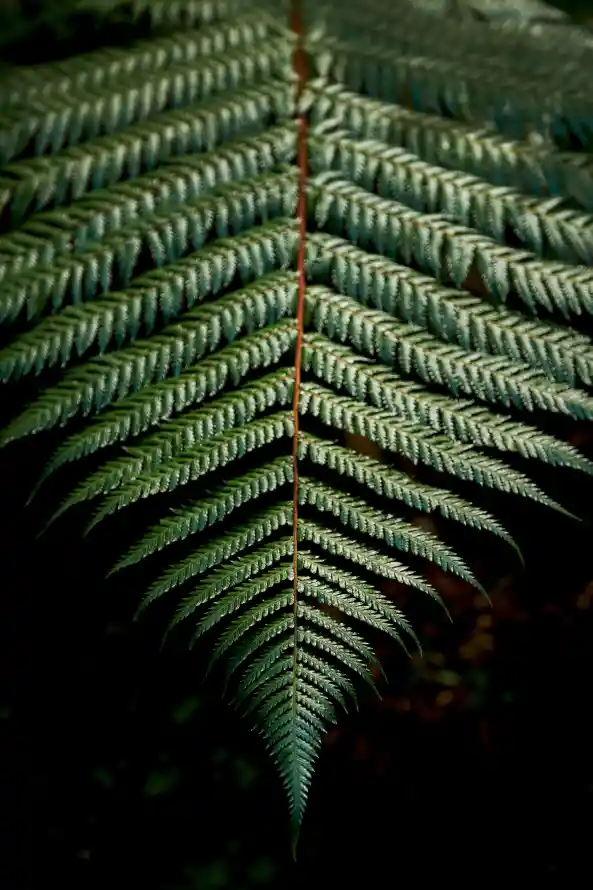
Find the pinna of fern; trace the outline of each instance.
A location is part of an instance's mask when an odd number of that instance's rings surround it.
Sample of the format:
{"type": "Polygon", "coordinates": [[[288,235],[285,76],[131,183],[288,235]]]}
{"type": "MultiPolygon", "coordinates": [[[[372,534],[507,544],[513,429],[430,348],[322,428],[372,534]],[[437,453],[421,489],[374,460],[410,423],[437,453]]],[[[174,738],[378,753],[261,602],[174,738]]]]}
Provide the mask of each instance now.
{"type": "Polygon", "coordinates": [[[114,570],[158,564],[138,611],[163,598],[174,607],[170,629],[189,627],[192,645],[210,634],[213,663],[224,660],[235,702],[256,721],[276,761],[288,795],[296,837],[324,730],[379,669],[372,645],[374,631],[386,633],[407,649],[419,641],[399,607],[380,590],[388,578],[445,606],[422,572],[426,560],[483,590],[465,558],[412,521],[416,512],[430,512],[518,547],[499,518],[456,492],[453,480],[484,487],[563,510],[511,457],[592,474],[593,463],[539,422],[545,412],[587,422],[592,416],[593,343],[571,324],[592,312],[591,175],[583,155],[562,151],[560,123],[587,139],[586,99],[575,71],[569,101],[561,91],[545,93],[546,72],[558,73],[531,33],[516,32],[512,42],[485,23],[446,23],[399,1],[402,20],[427,23],[394,36],[372,0],[363,17],[352,2],[335,8],[303,3],[310,81],[298,84],[291,70],[297,37],[257,5],[196,1],[185,5],[192,31],[181,27],[174,10],[146,1],[160,33],[135,45],[11,73],[0,92],[1,142],[0,318],[3,326],[0,373],[4,387],[24,378],[37,382],[38,394],[3,426],[2,446],[53,430],[64,430],[34,494],[43,499],[47,477],[55,474],[65,491],[50,520],[76,508],[91,529],[144,500],[162,515],[121,557],[114,570]],[[481,74],[456,59],[436,36],[441,29],[493,51],[481,74]],[[528,100],[521,64],[509,67],[503,87],[492,85],[519,44],[526,47],[534,93],[528,100]],[[349,448],[352,433],[372,441],[382,459],[349,448]],[[302,183],[302,117],[306,117],[307,181],[302,183]],[[389,53],[370,44],[382,30],[394,41],[389,53]],[[66,470],[78,467],[78,482],[68,486],[66,470]],[[438,483],[424,481],[423,468],[438,472],[438,483]],[[418,467],[414,476],[401,468],[398,457],[418,467]],[[480,283],[479,294],[467,291],[470,274],[480,283]]]}

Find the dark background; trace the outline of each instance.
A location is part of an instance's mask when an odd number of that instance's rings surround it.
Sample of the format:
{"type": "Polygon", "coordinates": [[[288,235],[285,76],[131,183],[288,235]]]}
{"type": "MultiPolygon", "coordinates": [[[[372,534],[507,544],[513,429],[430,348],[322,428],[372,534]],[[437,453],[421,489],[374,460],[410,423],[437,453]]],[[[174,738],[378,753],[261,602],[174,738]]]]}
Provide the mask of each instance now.
{"type": "MultiPolygon", "coordinates": [[[[363,886],[411,880],[485,884],[490,880],[570,881],[590,878],[591,805],[593,800],[591,701],[593,666],[593,485],[575,474],[540,471],[537,480],[584,520],[580,523],[511,499],[502,501],[502,519],[521,545],[527,568],[488,535],[470,536],[444,526],[435,527],[461,550],[490,591],[492,608],[462,584],[431,570],[431,580],[441,589],[456,620],[451,626],[428,604],[415,611],[426,654],[409,662],[390,646],[380,651],[391,683],[381,687],[382,701],[363,697],[360,714],[345,718],[328,737],[317,768],[295,868],[290,857],[287,811],[280,784],[260,740],[222,701],[220,682],[202,683],[204,661],[174,644],[159,652],[163,618],[157,612],[134,624],[139,584],[130,576],[103,579],[121,545],[117,523],[81,541],[80,513],[64,519],[39,540],[34,537],[58,496],[51,488],[26,510],[22,507],[52,444],[49,437],[11,447],[0,455],[0,535],[2,563],[0,602],[0,886],[5,890],[38,890],[52,883],[81,889],[136,886],[149,890],[278,887],[321,885],[363,886]]],[[[593,458],[593,432],[572,427],[574,443],[593,458]]]]}
{"type": "MultiPolygon", "coordinates": [[[[222,700],[219,679],[202,684],[204,661],[174,643],[159,652],[166,613],[148,613],[139,623],[132,620],[142,586],[134,574],[103,580],[123,544],[117,521],[109,522],[81,542],[81,514],[68,515],[37,542],[34,536],[53,505],[52,491],[24,511],[21,506],[45,456],[44,443],[32,441],[4,452],[0,467],[2,566],[0,605],[0,799],[4,825],[0,833],[0,886],[9,890],[41,890],[50,880],[77,889],[132,886],[162,890],[307,886],[321,880],[346,886],[400,880],[574,879],[589,875],[593,766],[591,758],[591,678],[593,674],[593,571],[591,561],[592,482],[570,472],[535,476],[554,495],[564,485],[563,502],[585,518],[581,524],[510,498],[503,517],[524,551],[525,571],[512,551],[486,535],[468,536],[463,529],[435,528],[464,554],[491,594],[492,608],[465,585],[432,569],[429,578],[441,589],[455,620],[452,626],[418,596],[413,610],[426,654],[410,663],[389,643],[379,650],[390,681],[380,702],[363,695],[360,713],[346,718],[328,736],[318,765],[295,868],[290,860],[287,809],[279,781],[257,735],[222,700]]],[[[579,444],[593,458],[593,441],[579,444]]]]}

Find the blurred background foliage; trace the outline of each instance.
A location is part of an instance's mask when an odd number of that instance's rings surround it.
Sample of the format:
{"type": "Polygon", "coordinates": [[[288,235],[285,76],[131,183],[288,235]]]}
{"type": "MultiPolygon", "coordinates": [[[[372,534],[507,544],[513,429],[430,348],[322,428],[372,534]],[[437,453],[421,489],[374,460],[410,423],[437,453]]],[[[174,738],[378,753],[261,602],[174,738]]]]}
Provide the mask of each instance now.
{"type": "MultiPolygon", "coordinates": [[[[81,541],[77,519],[62,521],[35,545],[31,542],[42,519],[39,505],[21,508],[45,458],[34,441],[2,454],[0,465],[2,568],[0,606],[0,887],[4,890],[40,890],[50,882],[82,890],[124,886],[153,890],[250,890],[257,887],[370,886],[404,880],[472,883],[504,878],[565,884],[591,873],[589,850],[593,796],[591,701],[593,669],[593,565],[591,561],[593,486],[580,478],[577,490],[554,491],[562,482],[543,468],[537,481],[585,520],[581,524],[518,502],[505,522],[522,545],[527,567],[487,536],[475,536],[418,518],[464,552],[490,591],[492,606],[460,582],[432,568],[430,580],[445,595],[454,623],[393,587],[386,589],[414,618],[426,651],[409,662],[385,640],[376,644],[391,683],[381,685],[382,700],[369,697],[326,738],[294,868],[290,856],[285,803],[275,772],[258,737],[221,699],[221,683],[202,684],[204,657],[171,646],[158,651],[164,619],[157,609],[138,624],[131,622],[139,594],[125,578],[106,585],[103,578],[117,551],[117,533],[109,532],[81,541]]],[[[1,0],[0,37],[4,59],[28,63],[56,52],[46,34],[68,46],[75,32],[86,49],[104,42],[105,33],[84,10],[72,25],[60,0],[42,3],[1,0]],[[29,20],[41,20],[35,40],[24,43],[23,8],[29,20]]],[[[110,40],[126,39],[132,25],[121,9],[111,22],[110,40]]],[[[578,428],[571,441],[593,457],[593,432],[578,428]]],[[[561,5],[587,19],[585,3],[561,5]]]]}

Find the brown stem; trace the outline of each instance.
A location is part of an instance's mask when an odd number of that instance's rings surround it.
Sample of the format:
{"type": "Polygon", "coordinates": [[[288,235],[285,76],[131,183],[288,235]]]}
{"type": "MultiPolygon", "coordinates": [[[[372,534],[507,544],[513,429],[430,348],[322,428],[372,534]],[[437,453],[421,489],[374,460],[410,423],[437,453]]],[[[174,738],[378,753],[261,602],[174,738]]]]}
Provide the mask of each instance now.
{"type": "MultiPolygon", "coordinates": [[[[304,331],[305,281],[306,209],[307,147],[307,124],[305,115],[301,114],[298,119],[297,152],[297,160],[299,175],[298,215],[299,223],[299,240],[297,265],[298,291],[296,315],[297,331],[295,354],[293,405],[293,424],[294,428],[292,453],[294,478],[293,487],[293,597],[295,620],[297,607],[297,557],[299,484],[298,461],[299,429],[299,409],[304,331]]],[[[291,23],[292,28],[297,37],[297,42],[294,57],[294,69],[298,79],[297,96],[299,104],[307,76],[306,58],[303,43],[303,32],[299,0],[293,0],[291,23]]]]}
{"type": "MultiPolygon", "coordinates": [[[[298,571],[297,567],[299,487],[298,451],[299,441],[299,409],[302,367],[302,355],[304,335],[305,279],[306,211],[307,151],[307,123],[305,115],[299,109],[297,141],[297,161],[299,181],[298,205],[299,235],[297,266],[298,288],[296,315],[297,332],[295,348],[293,406],[293,446],[292,450],[293,472],[293,570],[292,574],[293,594],[294,639],[293,656],[293,711],[296,707],[296,689],[297,649],[296,640],[298,597],[298,571]]],[[[299,0],[293,0],[291,16],[291,27],[297,38],[293,63],[297,79],[297,107],[300,106],[300,101],[307,77],[307,69],[303,38],[303,28],[299,0]]],[[[298,835],[298,827],[293,834],[293,855],[296,859],[296,846],[298,835]]]]}

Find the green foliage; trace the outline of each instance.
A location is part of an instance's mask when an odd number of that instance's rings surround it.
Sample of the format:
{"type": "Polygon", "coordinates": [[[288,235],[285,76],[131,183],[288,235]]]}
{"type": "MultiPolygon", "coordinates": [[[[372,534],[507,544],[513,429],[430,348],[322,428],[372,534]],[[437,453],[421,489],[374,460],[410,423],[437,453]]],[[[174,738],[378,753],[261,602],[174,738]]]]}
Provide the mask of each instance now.
{"type": "MultiPolygon", "coordinates": [[[[485,592],[465,558],[414,522],[416,512],[433,513],[517,546],[498,518],[454,490],[453,479],[489,488],[562,510],[511,458],[593,473],[593,466],[576,448],[545,430],[544,413],[587,422],[593,417],[593,343],[570,325],[575,317],[592,315],[593,181],[586,155],[562,150],[566,139],[591,142],[588,88],[574,57],[590,65],[593,49],[576,38],[551,61],[547,36],[463,17],[459,22],[400,1],[383,15],[383,3],[304,4],[309,81],[299,85],[292,69],[297,36],[289,30],[287,7],[204,0],[164,4],[147,0],[132,7],[149,21],[155,36],[32,68],[10,69],[0,84],[0,317],[4,325],[0,369],[3,385],[25,378],[39,390],[1,430],[2,445],[65,428],[42,478],[58,473],[64,495],[52,518],[78,508],[89,529],[142,500],[163,503],[158,519],[120,559],[114,570],[130,570],[165,550],[165,559],[142,597],[139,612],[163,598],[173,607],[169,631],[190,628],[192,645],[209,636],[213,665],[224,662],[235,703],[255,720],[276,761],[289,798],[295,836],[302,820],[314,762],[327,727],[381,669],[374,651],[375,630],[406,647],[419,644],[407,618],[380,587],[389,578],[444,605],[422,573],[425,559],[485,592]],[[307,115],[306,241],[299,236],[299,115],[307,115]],[[372,454],[351,447],[356,435],[372,442],[372,454]],[[438,485],[423,480],[422,468],[438,473],[438,485]]],[[[160,794],[176,773],[149,777],[146,794],[160,794]]]]}

